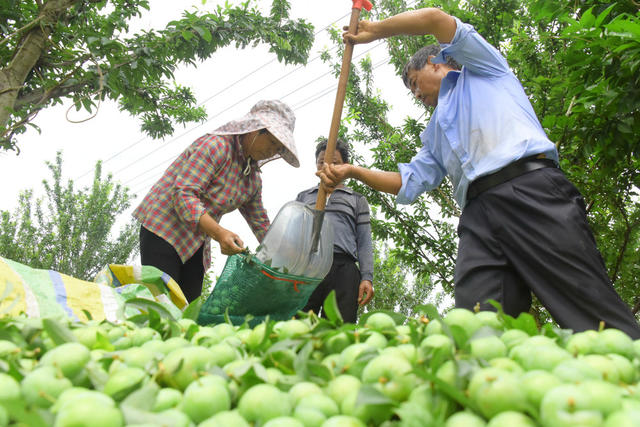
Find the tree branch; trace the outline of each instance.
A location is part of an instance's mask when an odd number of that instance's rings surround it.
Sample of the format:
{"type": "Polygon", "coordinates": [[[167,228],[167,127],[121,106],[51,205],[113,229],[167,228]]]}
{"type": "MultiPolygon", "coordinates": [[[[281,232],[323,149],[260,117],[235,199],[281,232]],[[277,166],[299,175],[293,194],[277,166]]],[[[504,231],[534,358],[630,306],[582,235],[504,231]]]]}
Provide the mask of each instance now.
{"type": "Polygon", "coordinates": [[[41,21],[45,18],[44,14],[39,16],[34,20],[5,37],[4,39],[0,40],[0,45],[7,43],[9,40],[15,36],[28,31],[35,27],[41,21]]]}

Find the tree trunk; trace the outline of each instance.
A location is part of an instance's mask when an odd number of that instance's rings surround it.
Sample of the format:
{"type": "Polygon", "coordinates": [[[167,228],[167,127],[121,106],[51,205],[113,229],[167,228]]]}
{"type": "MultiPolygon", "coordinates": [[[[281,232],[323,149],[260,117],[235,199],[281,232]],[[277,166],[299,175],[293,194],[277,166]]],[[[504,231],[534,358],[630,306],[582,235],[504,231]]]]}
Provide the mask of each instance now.
{"type": "Polygon", "coordinates": [[[40,24],[35,26],[22,35],[15,35],[21,37],[12,60],[6,67],[0,70],[0,127],[5,127],[8,122],[20,89],[23,85],[29,73],[45,51],[47,40],[51,32],[51,25],[55,25],[59,17],[73,4],[73,0],[51,0],[44,3],[39,14],[40,24]]]}

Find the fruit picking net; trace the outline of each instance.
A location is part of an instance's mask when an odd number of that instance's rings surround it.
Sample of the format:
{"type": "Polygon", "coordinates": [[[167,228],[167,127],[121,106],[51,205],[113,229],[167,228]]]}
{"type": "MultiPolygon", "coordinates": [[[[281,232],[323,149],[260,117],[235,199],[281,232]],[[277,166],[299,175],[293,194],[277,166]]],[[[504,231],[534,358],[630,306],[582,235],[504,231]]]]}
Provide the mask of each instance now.
{"type": "Polygon", "coordinates": [[[252,315],[249,324],[253,326],[265,320],[267,316],[274,320],[284,320],[289,319],[305,306],[311,294],[323,278],[311,278],[284,273],[261,262],[254,256],[247,254],[237,254],[228,257],[223,270],[212,292],[204,303],[200,311],[198,319],[198,324],[205,325],[225,322],[225,312],[233,324],[239,325],[245,322],[247,315],[252,315]]]}

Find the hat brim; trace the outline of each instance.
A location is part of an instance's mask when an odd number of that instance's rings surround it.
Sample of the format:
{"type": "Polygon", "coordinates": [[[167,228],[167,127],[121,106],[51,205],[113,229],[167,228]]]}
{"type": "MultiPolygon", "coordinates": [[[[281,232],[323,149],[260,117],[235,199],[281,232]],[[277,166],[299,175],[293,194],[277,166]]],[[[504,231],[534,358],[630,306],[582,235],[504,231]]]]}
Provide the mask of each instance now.
{"type": "Polygon", "coordinates": [[[292,166],[298,168],[300,165],[297,154],[295,150],[295,144],[293,134],[286,129],[280,128],[278,129],[267,126],[266,129],[282,144],[285,149],[284,153],[280,155],[284,160],[292,166]]]}

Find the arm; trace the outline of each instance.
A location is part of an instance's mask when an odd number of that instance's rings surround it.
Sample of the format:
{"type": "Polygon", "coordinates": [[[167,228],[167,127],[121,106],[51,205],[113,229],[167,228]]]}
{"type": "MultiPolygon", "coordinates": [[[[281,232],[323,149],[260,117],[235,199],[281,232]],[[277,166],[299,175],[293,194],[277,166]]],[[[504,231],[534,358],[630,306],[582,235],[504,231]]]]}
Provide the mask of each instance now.
{"type": "Polygon", "coordinates": [[[396,172],[373,170],[351,164],[331,165],[325,163],[322,170],[318,171],[316,174],[325,186],[331,189],[347,178],[357,179],[375,190],[397,195],[402,185],[402,181],[400,173],[396,172]]]}
{"type": "Polygon", "coordinates": [[[359,286],[358,301],[359,305],[365,305],[370,302],[374,295],[373,284],[372,286],[374,264],[373,259],[373,249],[371,229],[369,205],[364,197],[359,197],[358,202],[358,212],[356,220],[356,244],[359,264],[361,272],[361,281],[359,286]]]}
{"type": "Polygon", "coordinates": [[[252,199],[240,207],[239,210],[242,215],[252,230],[258,242],[262,242],[263,239],[270,225],[270,221],[265,208],[264,207],[262,199],[262,187],[261,183],[252,199]]]}
{"type": "Polygon", "coordinates": [[[450,43],[456,31],[456,23],[453,17],[439,9],[433,8],[425,8],[416,10],[407,11],[385,19],[381,21],[373,22],[364,20],[359,22],[357,34],[344,33],[343,36],[346,41],[356,44],[363,43],[368,43],[375,40],[400,35],[424,35],[429,34],[434,35],[440,43],[450,43]]]}
{"type": "Polygon", "coordinates": [[[205,213],[200,217],[199,224],[199,229],[220,243],[221,251],[224,255],[232,255],[243,251],[244,247],[244,244],[238,235],[224,228],[207,213],[205,213]]]}

